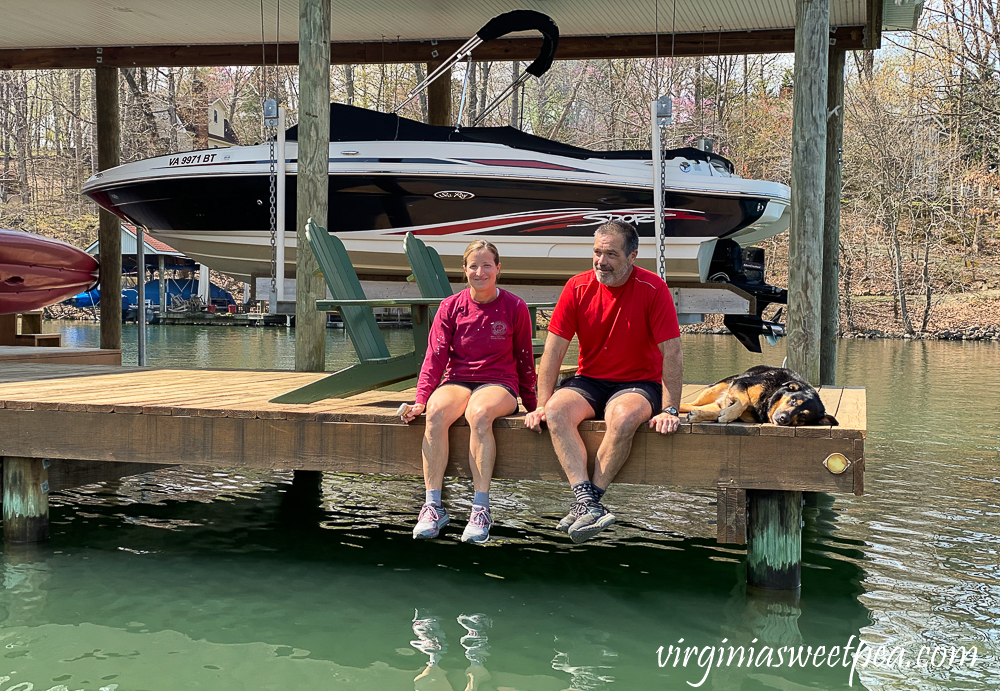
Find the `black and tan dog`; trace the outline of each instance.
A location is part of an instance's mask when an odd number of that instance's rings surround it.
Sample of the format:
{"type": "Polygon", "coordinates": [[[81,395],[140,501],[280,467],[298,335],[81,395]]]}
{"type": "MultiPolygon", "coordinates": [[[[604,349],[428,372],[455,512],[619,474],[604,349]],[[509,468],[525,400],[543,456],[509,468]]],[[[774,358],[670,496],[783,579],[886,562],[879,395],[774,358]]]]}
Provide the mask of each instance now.
{"type": "Polygon", "coordinates": [[[681,403],[680,412],[688,412],[687,422],[712,422],[729,423],[738,420],[750,423],[771,423],[783,426],[828,425],[839,425],[838,421],[826,411],[817,391],[790,369],[765,366],[754,366],[743,373],[729,377],[703,390],[693,403],[681,403]]]}

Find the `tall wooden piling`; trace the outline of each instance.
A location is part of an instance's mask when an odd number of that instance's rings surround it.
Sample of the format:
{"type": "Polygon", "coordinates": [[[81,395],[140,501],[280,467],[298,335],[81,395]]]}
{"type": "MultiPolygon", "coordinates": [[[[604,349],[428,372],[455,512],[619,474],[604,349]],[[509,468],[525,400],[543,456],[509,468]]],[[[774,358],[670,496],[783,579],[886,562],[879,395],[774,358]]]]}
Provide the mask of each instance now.
{"type": "Polygon", "coordinates": [[[3,536],[6,543],[29,543],[42,541],[49,538],[48,504],[47,499],[49,488],[47,462],[39,458],[28,458],[7,456],[3,458],[3,536]]]}
{"type": "MultiPolygon", "coordinates": [[[[432,125],[448,126],[452,125],[451,68],[427,88],[428,116],[428,122],[432,125]]],[[[427,64],[427,73],[429,74],[439,66],[441,62],[432,62],[427,64]]]]}
{"type": "Polygon", "coordinates": [[[829,0],[796,0],[796,19],[791,178],[791,224],[789,240],[788,315],[788,366],[813,385],[819,385],[823,252],[823,221],[825,208],[827,81],[829,39],[829,0]]]}
{"type": "MultiPolygon", "coordinates": [[[[829,0],[796,0],[796,14],[791,189],[791,222],[789,250],[787,366],[815,385],[820,384],[820,353],[826,164],[827,84],[829,41],[829,0]]],[[[747,494],[747,582],[750,587],[779,590],[801,587],[801,492],[749,490],[747,494]]]]}
{"type": "Polygon", "coordinates": [[[750,587],[771,590],[784,590],[800,588],[801,583],[801,538],[802,492],[792,491],[751,490],[747,492],[747,582],[750,587]]]}
{"type": "MultiPolygon", "coordinates": [[[[122,320],[121,299],[121,223],[119,218],[102,207],[99,212],[100,273],[101,310],[100,315],[100,348],[105,349],[121,349],[122,320]]],[[[102,171],[120,165],[119,82],[118,68],[100,66],[95,69],[98,170],[102,171]]]]}
{"type": "Polygon", "coordinates": [[[837,342],[839,331],[839,271],[840,215],[842,180],[842,158],[844,107],[844,81],[845,51],[833,48],[829,51],[827,100],[825,200],[824,220],[822,290],[821,310],[820,383],[824,385],[836,385],[836,374],[837,342]]]}
{"type": "Polygon", "coordinates": [[[305,234],[306,222],[311,218],[321,227],[328,228],[329,174],[330,44],[331,0],[299,0],[299,124],[297,194],[295,357],[295,371],[323,371],[325,364],[326,315],[316,311],[316,300],[326,299],[326,286],[305,234]]]}

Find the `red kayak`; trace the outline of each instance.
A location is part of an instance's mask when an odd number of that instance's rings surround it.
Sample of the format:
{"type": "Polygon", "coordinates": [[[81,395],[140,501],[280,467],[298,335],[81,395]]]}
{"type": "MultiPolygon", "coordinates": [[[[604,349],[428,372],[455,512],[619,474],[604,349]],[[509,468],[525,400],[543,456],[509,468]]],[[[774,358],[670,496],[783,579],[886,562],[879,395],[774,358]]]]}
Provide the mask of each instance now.
{"type": "Polygon", "coordinates": [[[0,229],[0,314],[17,313],[36,309],[59,302],[87,290],[97,282],[99,265],[95,259],[77,247],[61,241],[25,232],[0,229]]]}

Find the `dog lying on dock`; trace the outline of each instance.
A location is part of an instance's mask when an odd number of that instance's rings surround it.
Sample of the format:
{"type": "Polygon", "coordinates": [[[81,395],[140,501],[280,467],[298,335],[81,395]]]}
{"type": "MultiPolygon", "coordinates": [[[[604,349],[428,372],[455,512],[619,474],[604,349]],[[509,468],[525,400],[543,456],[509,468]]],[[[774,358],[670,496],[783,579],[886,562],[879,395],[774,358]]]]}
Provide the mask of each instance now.
{"type": "Polygon", "coordinates": [[[771,423],[784,426],[825,425],[839,425],[835,417],[827,413],[817,390],[789,369],[767,366],[755,366],[742,373],[726,378],[702,391],[693,403],[681,403],[679,412],[688,413],[687,422],[710,422],[729,423],[738,420],[750,423],[771,423]]]}

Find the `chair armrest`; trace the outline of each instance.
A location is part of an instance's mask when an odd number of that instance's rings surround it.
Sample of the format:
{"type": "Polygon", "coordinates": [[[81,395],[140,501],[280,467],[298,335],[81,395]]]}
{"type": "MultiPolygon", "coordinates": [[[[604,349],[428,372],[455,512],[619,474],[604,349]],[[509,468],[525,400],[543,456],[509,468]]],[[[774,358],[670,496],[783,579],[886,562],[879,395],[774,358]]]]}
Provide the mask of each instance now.
{"type": "Polygon", "coordinates": [[[544,303],[526,303],[529,309],[541,309],[554,308],[557,303],[555,302],[546,302],[544,303]]]}
{"type": "Polygon", "coordinates": [[[430,306],[438,306],[444,298],[401,298],[399,299],[385,299],[343,300],[317,300],[316,305],[317,311],[331,312],[336,310],[340,307],[356,306],[361,307],[402,307],[423,305],[430,306]]]}

